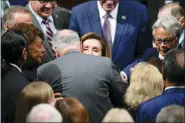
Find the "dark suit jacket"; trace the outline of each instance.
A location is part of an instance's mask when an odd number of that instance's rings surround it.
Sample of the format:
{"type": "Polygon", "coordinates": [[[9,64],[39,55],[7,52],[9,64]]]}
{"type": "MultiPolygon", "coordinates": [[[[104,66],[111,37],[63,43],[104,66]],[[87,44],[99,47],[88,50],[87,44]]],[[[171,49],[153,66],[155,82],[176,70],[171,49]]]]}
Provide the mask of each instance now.
{"type": "Polygon", "coordinates": [[[18,69],[13,66],[10,66],[10,70],[1,78],[1,121],[4,122],[13,122],[14,120],[16,108],[17,101],[22,90],[28,83],[29,85],[29,81],[22,75],[18,69]]]}
{"type": "MultiPolygon", "coordinates": [[[[115,38],[112,51],[112,58],[115,65],[121,70],[122,70],[136,58],[142,55],[144,52],[148,47],[152,47],[152,39],[151,30],[149,29],[148,22],[148,18],[145,6],[135,1],[124,0],[120,0],[119,5],[117,19],[117,24],[116,29],[115,38]]],[[[84,3],[77,6],[72,9],[72,13],[70,23],[69,29],[71,29],[75,31],[81,36],[89,32],[95,32],[101,36],[103,35],[102,32],[99,14],[97,3],[97,1],[91,1],[84,3]]]]}
{"type": "Polygon", "coordinates": [[[185,92],[184,88],[171,88],[173,89],[169,89],[165,90],[163,94],[152,99],[141,104],[140,103],[139,110],[137,116],[137,122],[142,123],[151,123],[155,122],[157,114],[159,113],[161,109],[169,105],[173,104],[185,106],[185,92]]]}
{"type": "Polygon", "coordinates": [[[138,59],[137,59],[126,67],[123,71],[124,71],[129,79],[130,75],[130,69],[132,68],[137,64],[141,62],[147,62],[151,59],[154,58],[158,58],[159,56],[159,54],[156,48],[148,48],[144,53],[142,57],[138,59]]]}
{"type": "MultiPolygon", "coordinates": [[[[64,8],[58,7],[56,7],[53,12],[52,16],[54,20],[55,26],[57,30],[68,29],[69,24],[70,20],[71,12],[68,10],[64,8]]],[[[45,56],[43,61],[44,63],[52,60],[56,58],[55,57],[53,53],[50,45],[49,42],[48,42],[46,37],[45,36],[44,44],[46,52],[45,51],[45,56]]],[[[32,13],[32,23],[37,27],[44,33],[42,34],[45,34],[36,18],[32,12],[31,15],[32,13]]],[[[26,7],[31,13],[31,10],[30,11],[28,4],[26,7]]]]}
{"type": "MultiPolygon", "coordinates": [[[[57,59],[43,65],[38,68],[38,80],[47,81],[50,85],[50,83],[54,83],[60,81],[60,91],[64,97],[71,97],[75,98],[81,102],[85,107],[88,111],[91,123],[100,123],[107,112],[112,106],[121,107],[123,106],[123,95],[125,94],[127,83],[123,82],[118,71],[109,58],[94,56],[90,55],[82,54],[77,51],[70,51],[63,56],[57,59]],[[51,71],[51,67],[55,67],[56,68],[51,71]],[[55,79],[59,79],[58,81],[55,79]]],[[[57,85],[52,84],[52,87],[57,85]]]]}

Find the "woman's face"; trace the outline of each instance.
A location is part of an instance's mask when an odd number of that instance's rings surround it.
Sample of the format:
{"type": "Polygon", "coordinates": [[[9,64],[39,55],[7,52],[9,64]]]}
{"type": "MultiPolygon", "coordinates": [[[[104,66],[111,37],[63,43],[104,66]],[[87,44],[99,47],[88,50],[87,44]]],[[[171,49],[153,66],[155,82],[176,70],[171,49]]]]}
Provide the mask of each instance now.
{"type": "Polygon", "coordinates": [[[83,42],[82,53],[93,55],[98,56],[102,56],[102,46],[99,40],[95,39],[88,39],[83,42]]]}

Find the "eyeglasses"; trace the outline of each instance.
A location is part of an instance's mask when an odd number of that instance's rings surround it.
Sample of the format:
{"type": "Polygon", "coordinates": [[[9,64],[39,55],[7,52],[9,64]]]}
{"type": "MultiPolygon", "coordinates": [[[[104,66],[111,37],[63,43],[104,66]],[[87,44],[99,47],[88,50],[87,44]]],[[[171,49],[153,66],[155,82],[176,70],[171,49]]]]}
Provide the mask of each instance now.
{"type": "Polygon", "coordinates": [[[40,3],[45,4],[49,3],[50,1],[51,4],[56,3],[56,0],[38,0],[40,3]]]}
{"type": "Polygon", "coordinates": [[[167,38],[165,39],[154,39],[154,43],[158,45],[161,45],[162,43],[162,42],[166,45],[170,45],[175,41],[173,39],[175,38],[167,38]]]}

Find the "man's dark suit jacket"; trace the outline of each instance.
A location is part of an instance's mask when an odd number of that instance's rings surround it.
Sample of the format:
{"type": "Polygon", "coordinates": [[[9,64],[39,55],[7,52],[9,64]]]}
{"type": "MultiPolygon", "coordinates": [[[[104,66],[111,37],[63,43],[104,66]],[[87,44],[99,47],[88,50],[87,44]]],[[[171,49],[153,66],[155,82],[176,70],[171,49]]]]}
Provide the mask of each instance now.
{"type": "Polygon", "coordinates": [[[90,122],[93,123],[97,123],[101,122],[106,113],[110,109],[114,106],[119,107],[123,107],[123,96],[129,83],[123,82],[117,69],[112,63],[111,59],[103,57],[94,56],[90,55],[82,54],[77,51],[70,51],[63,56],[57,59],[43,65],[38,68],[38,80],[45,81],[49,83],[55,89],[57,85],[60,89],[60,91],[64,97],[72,97],[78,100],[84,105],[87,110],[89,114],[90,122]]]}
{"type": "Polygon", "coordinates": [[[150,59],[155,58],[159,58],[159,54],[156,48],[148,48],[144,53],[142,57],[138,59],[137,59],[126,67],[125,68],[123,71],[124,71],[129,79],[130,76],[130,69],[132,68],[137,64],[141,62],[148,62],[150,59]]]}
{"type": "Polygon", "coordinates": [[[155,123],[156,117],[158,113],[159,113],[161,109],[169,105],[173,104],[185,106],[185,89],[183,88],[173,88],[165,90],[163,94],[152,99],[145,102],[141,104],[140,104],[136,122],[139,123],[155,123]]]}
{"type": "MultiPolygon", "coordinates": [[[[55,25],[55,26],[57,30],[68,29],[69,24],[70,20],[71,12],[68,10],[64,8],[58,7],[56,7],[56,9],[55,7],[52,15],[55,25]]],[[[46,49],[45,56],[43,62],[44,63],[52,60],[56,58],[55,57],[52,50],[50,45],[46,37],[45,38],[44,43],[45,51],[46,49]]],[[[29,8],[29,5],[27,5],[26,8],[31,12],[32,16],[32,23],[41,30],[43,34],[45,34],[36,18],[29,8]]]]}
{"type": "Polygon", "coordinates": [[[17,101],[22,90],[29,82],[21,73],[18,69],[13,66],[10,66],[10,70],[1,78],[1,121],[4,122],[8,122],[6,123],[13,122],[14,120],[16,109],[16,107],[17,101]]]}
{"type": "MultiPolygon", "coordinates": [[[[152,35],[148,20],[147,12],[145,6],[136,1],[126,0],[120,0],[118,9],[117,20],[117,24],[116,29],[115,38],[112,51],[112,59],[115,65],[121,70],[123,70],[126,66],[134,61],[137,57],[142,56],[142,55],[147,48],[152,47],[152,35]]],[[[70,23],[69,29],[76,31],[80,36],[81,36],[89,32],[96,32],[98,35],[103,36],[100,20],[98,8],[97,1],[90,1],[85,3],[84,3],[77,6],[72,9],[72,13],[70,23]]]]}

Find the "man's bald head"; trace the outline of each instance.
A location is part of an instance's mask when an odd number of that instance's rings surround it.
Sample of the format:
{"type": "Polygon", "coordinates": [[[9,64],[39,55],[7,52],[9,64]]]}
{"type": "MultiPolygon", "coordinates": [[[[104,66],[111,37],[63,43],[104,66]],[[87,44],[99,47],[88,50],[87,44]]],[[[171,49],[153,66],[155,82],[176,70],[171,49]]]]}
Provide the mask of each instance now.
{"type": "Polygon", "coordinates": [[[21,6],[12,6],[9,8],[4,12],[3,19],[4,30],[7,31],[9,27],[13,26],[14,24],[22,22],[31,24],[32,22],[32,16],[30,12],[25,8],[21,6]]]}

